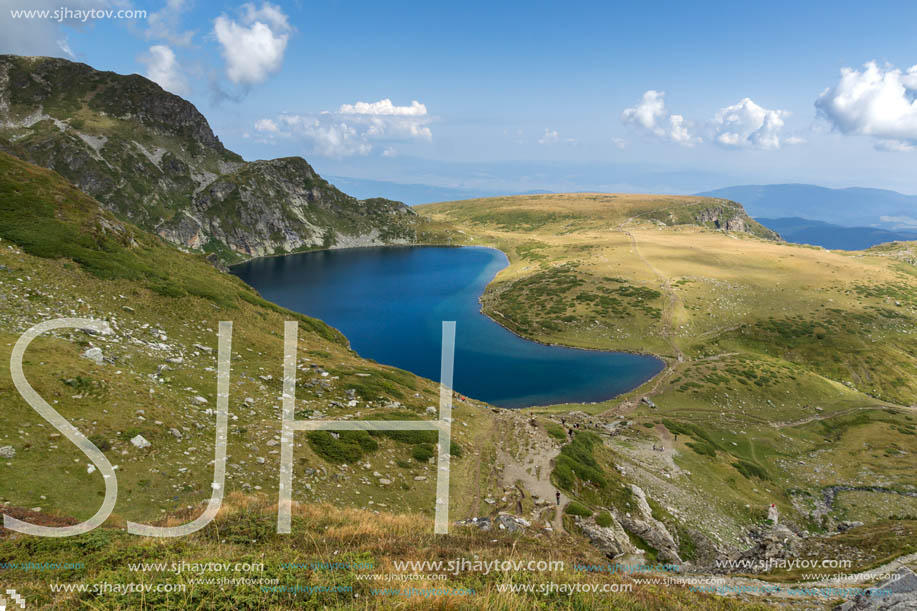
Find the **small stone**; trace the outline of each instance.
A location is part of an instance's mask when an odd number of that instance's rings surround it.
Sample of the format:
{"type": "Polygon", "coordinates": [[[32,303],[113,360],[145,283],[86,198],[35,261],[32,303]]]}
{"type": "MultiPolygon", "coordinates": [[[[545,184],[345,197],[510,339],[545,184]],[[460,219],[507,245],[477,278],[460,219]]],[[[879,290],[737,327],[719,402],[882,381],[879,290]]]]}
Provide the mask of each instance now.
{"type": "Polygon", "coordinates": [[[16,454],[15,449],[11,446],[4,446],[0,448],[0,458],[14,458],[16,454]]]}
{"type": "Polygon", "coordinates": [[[99,348],[95,347],[89,349],[84,352],[81,356],[101,366],[104,362],[103,351],[99,348]]]}
{"type": "Polygon", "coordinates": [[[146,440],[143,436],[139,434],[130,440],[132,444],[139,449],[143,449],[147,448],[151,446],[150,442],[146,440]]]}

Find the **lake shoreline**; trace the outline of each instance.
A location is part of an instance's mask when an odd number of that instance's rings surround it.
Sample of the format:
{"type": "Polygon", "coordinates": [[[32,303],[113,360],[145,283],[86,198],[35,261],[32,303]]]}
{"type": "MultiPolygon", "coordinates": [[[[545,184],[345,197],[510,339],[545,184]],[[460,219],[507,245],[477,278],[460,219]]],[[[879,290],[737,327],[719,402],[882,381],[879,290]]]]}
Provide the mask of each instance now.
{"type": "MultiPolygon", "coordinates": [[[[519,341],[547,348],[610,356],[627,356],[651,360],[653,372],[646,377],[635,375],[639,380],[616,392],[614,388],[608,388],[612,392],[607,396],[595,399],[581,400],[548,399],[543,403],[537,400],[532,405],[510,406],[496,406],[508,409],[520,409],[547,408],[560,405],[590,405],[606,403],[627,395],[654,381],[671,368],[671,364],[666,358],[647,351],[607,349],[567,345],[560,343],[547,342],[518,333],[484,308],[484,297],[500,273],[512,264],[509,255],[499,248],[489,245],[423,244],[395,244],[391,245],[374,245],[343,248],[319,248],[301,252],[269,255],[250,259],[232,265],[231,268],[237,268],[243,265],[298,255],[314,254],[319,252],[332,253],[360,252],[372,248],[381,252],[410,250],[417,251],[428,249],[461,249],[485,251],[495,258],[490,265],[500,265],[487,277],[478,276],[474,281],[475,288],[481,285],[474,297],[477,307],[470,308],[466,301],[465,315],[473,313],[491,323],[519,341]]],[[[397,359],[385,358],[370,354],[370,356],[379,362],[410,371],[416,375],[430,378],[429,372],[420,372],[407,367],[397,359]]],[[[327,312],[323,315],[319,313],[308,314],[340,330],[352,344],[353,338],[341,328],[341,321],[328,320],[327,312]]],[[[266,298],[284,308],[304,313],[305,308],[283,304],[284,300],[275,296],[266,298]]],[[[242,277],[245,273],[240,271],[231,273],[260,293],[263,291],[242,277]]],[[[616,378],[604,378],[599,376],[595,378],[597,384],[606,384],[616,378]]],[[[513,402],[512,398],[503,399],[493,398],[493,400],[481,399],[487,402],[500,401],[513,402]]],[[[628,381],[629,375],[625,373],[616,379],[620,381],[628,381]]],[[[580,377],[580,384],[589,384],[589,378],[580,377]]],[[[561,362],[579,358],[560,356],[561,362]]],[[[620,365],[626,369],[629,365],[625,363],[620,365]]],[[[464,393],[475,397],[475,393],[464,393]]],[[[582,370],[588,375],[588,368],[582,370]]],[[[279,286],[284,286],[282,280],[279,286]]],[[[487,390],[481,392],[486,395],[487,390]]]]}

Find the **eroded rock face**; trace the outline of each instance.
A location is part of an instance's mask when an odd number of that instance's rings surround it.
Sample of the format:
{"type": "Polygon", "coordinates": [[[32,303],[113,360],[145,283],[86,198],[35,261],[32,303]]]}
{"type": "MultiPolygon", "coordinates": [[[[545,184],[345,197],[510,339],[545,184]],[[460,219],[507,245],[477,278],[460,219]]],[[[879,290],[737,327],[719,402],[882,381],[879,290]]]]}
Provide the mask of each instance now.
{"type": "Polygon", "coordinates": [[[605,527],[598,525],[593,517],[583,518],[577,515],[575,522],[582,532],[596,548],[610,558],[614,558],[626,554],[635,554],[640,552],[631,542],[626,532],[618,520],[612,517],[612,525],[605,527]]]}
{"type": "Polygon", "coordinates": [[[620,522],[626,531],[638,536],[658,551],[660,561],[679,564],[683,563],[678,553],[678,546],[673,537],[664,524],[652,516],[652,511],[646,499],[644,491],[638,486],[630,484],[636,506],[636,510],[633,514],[620,517],[620,522]]]}
{"type": "Polygon", "coordinates": [[[35,164],[57,171],[112,212],[184,248],[209,252],[218,260],[225,261],[311,249],[414,243],[419,218],[408,205],[384,199],[356,200],[321,178],[305,160],[297,157],[248,162],[224,147],[200,112],[192,104],[140,76],[97,71],[86,65],[53,58],[34,58],[0,55],[0,149],[35,164]]]}

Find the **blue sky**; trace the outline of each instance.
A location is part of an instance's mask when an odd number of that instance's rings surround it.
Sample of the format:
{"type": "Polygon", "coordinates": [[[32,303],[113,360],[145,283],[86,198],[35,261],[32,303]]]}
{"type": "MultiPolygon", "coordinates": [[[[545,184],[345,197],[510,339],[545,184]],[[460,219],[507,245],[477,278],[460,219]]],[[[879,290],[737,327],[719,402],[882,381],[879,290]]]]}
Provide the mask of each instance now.
{"type": "Polygon", "coordinates": [[[101,69],[143,74],[194,102],[226,144],[249,159],[302,154],[323,174],[502,191],[555,190],[697,191],[740,183],[808,182],[830,186],[873,186],[917,194],[917,42],[917,4],[912,2],[628,3],[586,2],[403,2],[395,4],[319,0],[267,3],[99,0],[0,0],[0,51],[75,58],[101,69]],[[146,10],[146,19],[95,18],[81,24],[11,17],[11,9],[146,10]]]}

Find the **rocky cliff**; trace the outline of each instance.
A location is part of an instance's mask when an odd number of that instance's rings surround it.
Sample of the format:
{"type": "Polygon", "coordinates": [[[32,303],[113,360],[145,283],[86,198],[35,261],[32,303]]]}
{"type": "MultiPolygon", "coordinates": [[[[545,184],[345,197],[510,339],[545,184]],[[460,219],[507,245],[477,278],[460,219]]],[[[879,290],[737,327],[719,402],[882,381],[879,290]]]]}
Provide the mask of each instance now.
{"type": "Polygon", "coordinates": [[[56,171],[117,215],[186,248],[211,253],[225,261],[325,247],[414,243],[419,219],[409,206],[385,199],[356,200],[321,178],[306,161],[298,157],[249,162],[225,148],[200,112],[192,104],[138,75],[124,76],[61,59],[2,55],[0,59],[0,150],[56,171]]]}

